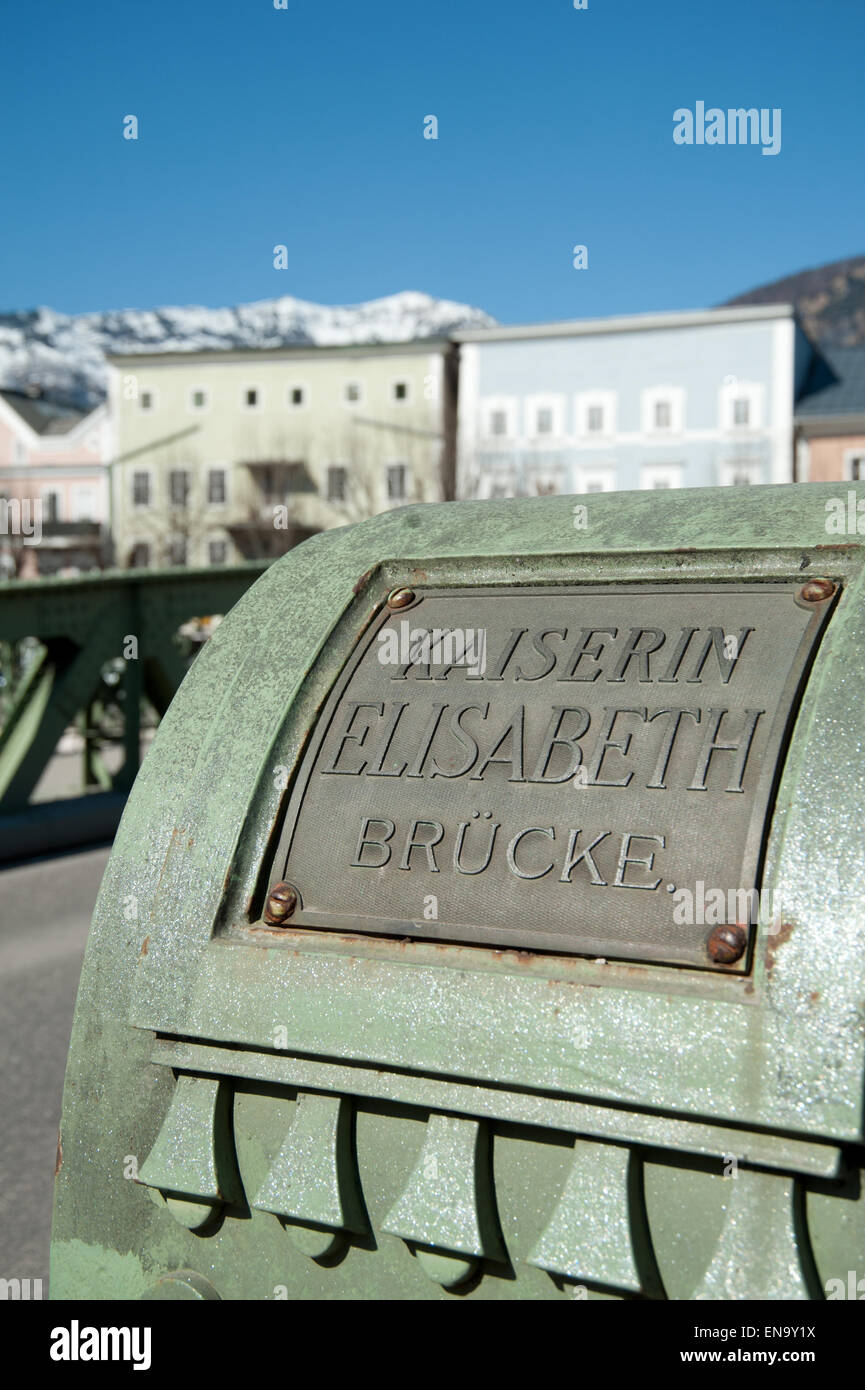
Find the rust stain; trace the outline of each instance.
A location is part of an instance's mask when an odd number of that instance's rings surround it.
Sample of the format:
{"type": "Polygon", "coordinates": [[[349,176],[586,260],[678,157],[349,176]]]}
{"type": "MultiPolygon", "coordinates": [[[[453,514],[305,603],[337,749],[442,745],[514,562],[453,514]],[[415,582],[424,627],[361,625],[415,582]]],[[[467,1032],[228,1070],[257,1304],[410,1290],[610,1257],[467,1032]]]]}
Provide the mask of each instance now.
{"type": "Polygon", "coordinates": [[[766,971],[771,972],[775,964],[775,955],[778,948],[789,940],[794,930],[794,924],[788,922],[783,924],[778,931],[769,937],[766,949],[766,971]]]}
{"type": "Polygon", "coordinates": [[[358,596],[362,590],[367,584],[374,573],[377,567],[374,566],[366,571],[353,586],[353,593],[358,596]]]}
{"type": "Polygon", "coordinates": [[[58,1176],[62,1166],[63,1160],[63,1152],[61,1135],[59,1131],[58,1132],[55,1166],[54,1173],[55,1178],[58,1176]]]}
{"type": "Polygon", "coordinates": [[[147,955],[149,947],[149,935],[145,937],[140,950],[140,956],[143,957],[147,955]]]}
{"type": "Polygon", "coordinates": [[[194,844],[194,837],[190,837],[188,841],[187,849],[188,848],[192,848],[194,844]]]}
{"type": "Polygon", "coordinates": [[[821,992],[819,990],[815,990],[810,992],[808,996],[808,1000],[811,1005],[816,1004],[819,1000],[821,996],[821,992]]]}

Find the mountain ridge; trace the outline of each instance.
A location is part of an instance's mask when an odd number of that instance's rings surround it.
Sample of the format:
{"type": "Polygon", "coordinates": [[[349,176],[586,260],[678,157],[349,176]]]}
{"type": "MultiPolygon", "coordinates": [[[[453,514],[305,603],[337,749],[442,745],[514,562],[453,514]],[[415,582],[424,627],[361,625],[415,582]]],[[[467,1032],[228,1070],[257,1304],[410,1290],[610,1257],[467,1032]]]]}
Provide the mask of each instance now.
{"type": "Polygon", "coordinates": [[[865,344],[865,256],[855,256],[809,268],[756,287],[725,302],[722,307],[783,303],[792,303],[806,331],[814,341],[828,347],[850,347],[865,344]]]}
{"type": "Polygon", "coordinates": [[[444,336],[457,329],[490,326],[497,321],[478,308],[411,290],[352,305],[327,306],[289,296],[219,308],[200,306],[163,306],[148,310],[130,309],[64,315],[46,306],[0,314],[0,387],[23,390],[37,383],[45,394],[81,408],[92,408],[105,398],[107,379],[106,355],[156,351],[185,351],[315,345],[320,346],[389,343],[444,336]]]}

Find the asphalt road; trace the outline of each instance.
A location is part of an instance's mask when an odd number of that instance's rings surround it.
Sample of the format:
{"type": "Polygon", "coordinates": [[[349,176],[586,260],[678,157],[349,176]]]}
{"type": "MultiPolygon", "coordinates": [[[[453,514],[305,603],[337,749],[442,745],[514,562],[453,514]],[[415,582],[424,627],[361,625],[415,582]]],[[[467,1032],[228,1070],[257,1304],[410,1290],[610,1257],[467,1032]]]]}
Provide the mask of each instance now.
{"type": "Polygon", "coordinates": [[[0,871],[0,1210],[0,1278],[42,1278],[46,1296],[53,1178],[65,1062],[85,941],[94,903],[110,849],[105,847],[22,864],[0,871]]]}

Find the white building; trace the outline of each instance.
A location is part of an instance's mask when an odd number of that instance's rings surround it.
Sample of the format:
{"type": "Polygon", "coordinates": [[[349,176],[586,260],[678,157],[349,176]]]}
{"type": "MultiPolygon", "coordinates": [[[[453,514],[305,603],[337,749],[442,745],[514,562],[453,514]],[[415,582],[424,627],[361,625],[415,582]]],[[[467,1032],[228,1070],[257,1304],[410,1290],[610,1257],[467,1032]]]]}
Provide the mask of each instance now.
{"type": "Polygon", "coordinates": [[[793,481],[794,405],[815,352],[788,305],[772,305],[480,329],[454,334],[461,347],[458,434],[458,496],[467,497],[793,481]]]}

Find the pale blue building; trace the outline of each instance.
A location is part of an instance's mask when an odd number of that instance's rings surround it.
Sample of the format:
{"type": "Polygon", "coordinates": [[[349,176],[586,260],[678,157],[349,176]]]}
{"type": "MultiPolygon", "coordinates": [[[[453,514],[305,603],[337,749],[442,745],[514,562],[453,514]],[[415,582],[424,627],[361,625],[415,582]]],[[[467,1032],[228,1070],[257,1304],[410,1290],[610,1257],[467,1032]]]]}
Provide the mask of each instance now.
{"type": "Polygon", "coordinates": [[[454,334],[460,348],[457,490],[460,497],[527,495],[548,492],[582,493],[602,490],[781,482],[794,480],[794,406],[815,351],[788,305],[770,305],[483,329],[454,334]]]}

